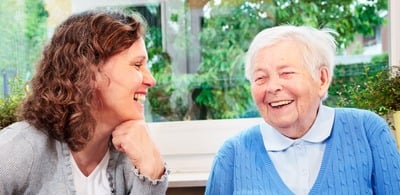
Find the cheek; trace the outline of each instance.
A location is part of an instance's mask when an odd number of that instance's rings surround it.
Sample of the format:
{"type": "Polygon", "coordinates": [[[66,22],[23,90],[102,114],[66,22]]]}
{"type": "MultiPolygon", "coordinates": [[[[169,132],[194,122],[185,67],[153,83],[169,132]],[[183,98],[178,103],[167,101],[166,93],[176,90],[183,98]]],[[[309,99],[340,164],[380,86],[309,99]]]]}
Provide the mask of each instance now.
{"type": "Polygon", "coordinates": [[[264,98],[265,92],[264,94],[264,90],[260,87],[256,85],[252,85],[251,87],[251,91],[252,95],[253,98],[256,103],[258,102],[262,102],[264,98]]]}
{"type": "Polygon", "coordinates": [[[142,81],[142,76],[136,72],[127,72],[116,76],[114,81],[120,86],[122,86],[127,89],[135,89],[139,87],[141,85],[142,81]]]}
{"type": "Polygon", "coordinates": [[[132,85],[136,88],[140,87],[143,82],[143,76],[141,73],[137,72],[133,73],[135,74],[131,74],[130,80],[131,80],[132,85]]]}

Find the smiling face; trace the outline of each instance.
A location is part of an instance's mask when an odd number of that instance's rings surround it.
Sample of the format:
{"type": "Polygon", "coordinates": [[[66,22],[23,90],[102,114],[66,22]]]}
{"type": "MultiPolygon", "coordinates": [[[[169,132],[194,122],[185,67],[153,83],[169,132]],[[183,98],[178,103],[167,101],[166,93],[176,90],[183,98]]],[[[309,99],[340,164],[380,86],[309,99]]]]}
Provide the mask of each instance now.
{"type": "Polygon", "coordinates": [[[146,65],[148,58],[144,40],[140,38],[132,44],[132,46],[125,50],[111,57],[106,62],[104,66],[97,74],[96,79],[96,86],[99,91],[102,104],[97,114],[101,120],[105,120],[113,125],[117,125],[123,121],[132,120],[139,120],[144,119],[144,101],[148,88],[154,86],[156,82],[146,65]]]}
{"type": "Polygon", "coordinates": [[[321,67],[317,72],[314,79],[304,64],[303,56],[299,47],[295,42],[289,41],[283,41],[274,45],[260,49],[252,58],[253,68],[250,75],[251,87],[253,98],[261,114],[265,121],[286,136],[292,138],[298,138],[302,136],[307,132],[314,122],[321,99],[328,88],[329,70],[325,67],[321,67]]]}

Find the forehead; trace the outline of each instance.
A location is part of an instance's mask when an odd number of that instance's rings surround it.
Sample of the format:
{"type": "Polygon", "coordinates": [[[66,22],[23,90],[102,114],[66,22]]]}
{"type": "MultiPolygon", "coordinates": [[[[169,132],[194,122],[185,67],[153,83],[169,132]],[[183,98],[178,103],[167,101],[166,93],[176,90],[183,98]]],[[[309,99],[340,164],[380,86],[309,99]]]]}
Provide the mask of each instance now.
{"type": "Polygon", "coordinates": [[[262,66],[269,65],[267,66],[273,65],[286,64],[286,65],[295,64],[303,64],[303,53],[300,47],[296,42],[292,41],[282,41],[277,43],[270,46],[267,46],[260,49],[256,52],[255,53],[252,59],[252,64],[256,66],[257,66],[264,65],[262,66]]]}
{"type": "Polygon", "coordinates": [[[142,55],[146,54],[147,56],[147,51],[145,45],[145,43],[143,38],[140,38],[138,39],[128,48],[128,52],[132,55],[142,55]]]}
{"type": "Polygon", "coordinates": [[[144,41],[141,37],[140,39],[136,40],[130,47],[115,55],[115,57],[122,58],[128,58],[123,60],[133,60],[138,58],[142,58],[147,59],[147,52],[144,41]]]}

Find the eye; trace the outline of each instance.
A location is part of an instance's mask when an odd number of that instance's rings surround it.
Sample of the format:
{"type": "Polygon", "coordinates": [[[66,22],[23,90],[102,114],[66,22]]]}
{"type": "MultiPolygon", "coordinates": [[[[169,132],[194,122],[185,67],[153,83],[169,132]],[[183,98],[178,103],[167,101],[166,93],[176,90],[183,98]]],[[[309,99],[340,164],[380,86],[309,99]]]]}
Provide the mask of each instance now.
{"type": "Polygon", "coordinates": [[[140,69],[143,64],[140,62],[136,62],[131,66],[134,66],[138,71],[140,69]]]}
{"type": "Polygon", "coordinates": [[[253,80],[253,82],[257,84],[261,84],[265,83],[266,79],[266,77],[264,76],[257,76],[259,77],[255,77],[253,80]]]}
{"type": "Polygon", "coordinates": [[[291,78],[292,76],[295,72],[291,71],[287,71],[283,72],[280,74],[282,78],[291,78]]]}

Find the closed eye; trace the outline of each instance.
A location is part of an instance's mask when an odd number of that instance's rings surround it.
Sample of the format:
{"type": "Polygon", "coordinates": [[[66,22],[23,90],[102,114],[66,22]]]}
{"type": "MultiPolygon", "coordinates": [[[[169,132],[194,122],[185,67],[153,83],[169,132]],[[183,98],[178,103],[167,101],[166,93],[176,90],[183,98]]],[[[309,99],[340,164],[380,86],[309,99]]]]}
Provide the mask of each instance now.
{"type": "Polygon", "coordinates": [[[282,72],[281,75],[282,78],[289,78],[296,73],[294,72],[282,72]]]}
{"type": "Polygon", "coordinates": [[[135,69],[140,70],[143,65],[143,63],[141,62],[134,62],[136,63],[131,63],[131,66],[135,67],[135,69]]]}
{"type": "Polygon", "coordinates": [[[144,66],[146,66],[147,58],[145,57],[144,57],[141,56],[137,57],[131,60],[133,61],[130,61],[130,66],[134,66],[137,70],[139,70],[144,66]]]}
{"type": "Polygon", "coordinates": [[[258,84],[262,84],[266,81],[266,77],[264,76],[259,76],[261,77],[257,77],[254,79],[254,83],[258,84]]]}
{"type": "Polygon", "coordinates": [[[142,63],[135,63],[134,66],[140,69],[140,68],[142,65],[142,63]]]}

